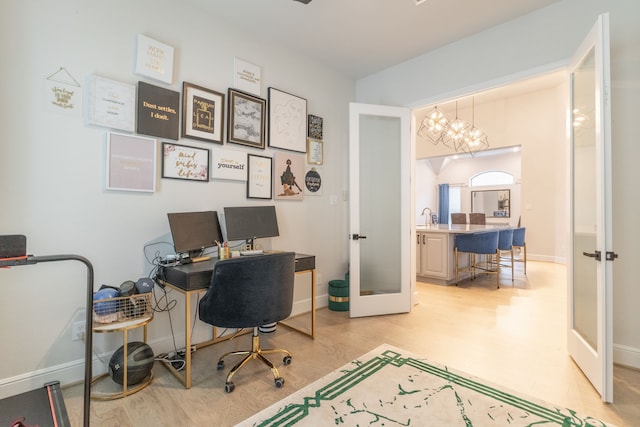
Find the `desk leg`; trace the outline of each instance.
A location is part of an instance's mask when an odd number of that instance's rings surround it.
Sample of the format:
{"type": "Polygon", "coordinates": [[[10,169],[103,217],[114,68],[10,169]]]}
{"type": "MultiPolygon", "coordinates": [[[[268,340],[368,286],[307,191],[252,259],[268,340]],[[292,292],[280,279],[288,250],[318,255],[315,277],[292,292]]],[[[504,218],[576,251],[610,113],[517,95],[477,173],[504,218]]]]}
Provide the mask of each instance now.
{"type": "Polygon", "coordinates": [[[316,280],[315,269],[308,270],[304,270],[296,272],[296,274],[301,273],[311,273],[311,324],[310,329],[311,329],[310,333],[305,330],[289,324],[284,321],[278,322],[282,325],[299,332],[309,336],[313,339],[315,339],[316,325],[316,280]]]}
{"type": "Polygon", "coordinates": [[[315,269],[311,269],[311,273],[312,287],[311,285],[312,293],[312,300],[311,304],[312,308],[311,319],[311,337],[315,340],[316,328],[316,273],[315,269]]]}
{"type": "Polygon", "coordinates": [[[191,339],[190,335],[191,325],[191,299],[189,294],[185,294],[185,361],[184,384],[186,389],[191,389],[191,339]]]}

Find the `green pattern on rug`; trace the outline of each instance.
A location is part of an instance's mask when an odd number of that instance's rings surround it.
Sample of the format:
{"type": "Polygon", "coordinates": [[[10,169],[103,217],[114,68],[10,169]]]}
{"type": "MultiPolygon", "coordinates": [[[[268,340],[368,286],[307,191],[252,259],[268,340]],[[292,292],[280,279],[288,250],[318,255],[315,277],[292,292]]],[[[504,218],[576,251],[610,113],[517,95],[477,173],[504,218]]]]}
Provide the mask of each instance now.
{"type": "Polygon", "coordinates": [[[492,426],[547,426],[552,425],[590,427],[611,427],[611,425],[590,417],[582,417],[573,411],[555,406],[510,392],[439,365],[399,349],[384,344],[342,368],[313,383],[243,422],[241,426],[268,427],[333,425],[356,426],[460,426],[469,427],[492,426]]]}

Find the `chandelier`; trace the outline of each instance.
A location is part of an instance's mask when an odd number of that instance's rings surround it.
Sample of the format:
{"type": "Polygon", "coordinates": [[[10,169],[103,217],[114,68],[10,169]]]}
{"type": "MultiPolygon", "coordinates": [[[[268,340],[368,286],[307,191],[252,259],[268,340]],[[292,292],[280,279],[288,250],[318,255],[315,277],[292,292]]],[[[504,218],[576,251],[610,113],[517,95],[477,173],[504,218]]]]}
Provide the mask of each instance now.
{"type": "Polygon", "coordinates": [[[435,145],[441,143],[447,147],[459,152],[464,152],[473,156],[477,151],[485,149],[489,147],[487,136],[483,131],[475,126],[475,99],[472,97],[472,122],[470,123],[458,117],[458,103],[456,100],[455,109],[455,118],[452,122],[436,106],[426,114],[419,127],[417,134],[422,138],[431,142],[435,145]]]}

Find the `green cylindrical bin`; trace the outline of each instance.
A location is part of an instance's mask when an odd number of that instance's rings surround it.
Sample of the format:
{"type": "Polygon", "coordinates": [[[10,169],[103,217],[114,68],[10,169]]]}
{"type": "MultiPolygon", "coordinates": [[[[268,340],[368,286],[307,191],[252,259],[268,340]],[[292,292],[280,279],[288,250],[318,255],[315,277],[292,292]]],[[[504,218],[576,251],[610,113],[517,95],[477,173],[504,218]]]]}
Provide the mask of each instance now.
{"type": "Polygon", "coordinates": [[[330,310],[337,311],[349,311],[349,283],[344,280],[330,280],[329,283],[329,297],[328,305],[330,310]]]}

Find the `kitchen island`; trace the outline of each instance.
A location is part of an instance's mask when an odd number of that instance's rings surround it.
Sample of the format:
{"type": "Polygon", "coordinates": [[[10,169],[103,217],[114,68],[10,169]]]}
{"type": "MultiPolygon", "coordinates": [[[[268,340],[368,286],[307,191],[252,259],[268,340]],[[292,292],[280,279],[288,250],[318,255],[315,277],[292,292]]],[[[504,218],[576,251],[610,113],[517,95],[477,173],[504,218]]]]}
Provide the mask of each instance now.
{"type": "MultiPolygon", "coordinates": [[[[475,225],[465,224],[435,224],[437,225],[416,226],[416,273],[418,279],[424,279],[432,283],[448,285],[455,282],[454,238],[456,234],[462,234],[508,227],[508,224],[475,225]]],[[[460,267],[466,267],[468,263],[468,256],[460,256],[459,263],[460,267]]]]}

